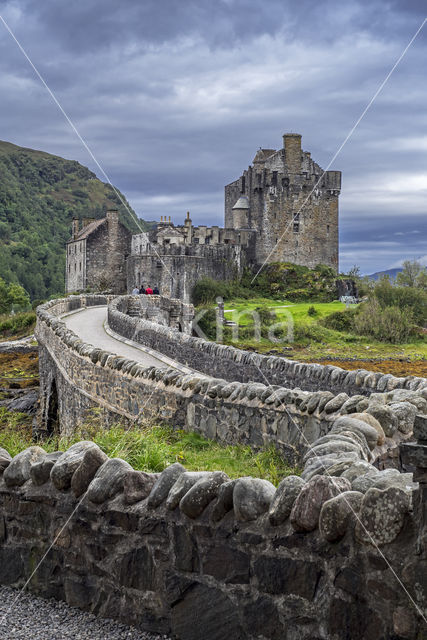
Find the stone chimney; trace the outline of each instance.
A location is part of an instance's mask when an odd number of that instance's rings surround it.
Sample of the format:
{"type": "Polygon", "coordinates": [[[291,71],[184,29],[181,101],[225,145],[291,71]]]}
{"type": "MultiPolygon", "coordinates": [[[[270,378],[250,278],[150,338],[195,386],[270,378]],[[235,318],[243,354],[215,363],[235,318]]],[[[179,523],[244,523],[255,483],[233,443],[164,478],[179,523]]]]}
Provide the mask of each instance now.
{"type": "Polygon", "coordinates": [[[79,232],[79,226],[80,222],[78,218],[73,218],[72,221],[72,236],[74,240],[77,236],[79,232]]]}
{"type": "Polygon", "coordinates": [[[302,136],[300,134],[288,133],[283,135],[283,146],[285,153],[285,162],[290,174],[300,174],[302,162],[301,155],[301,140],[302,136]]]}

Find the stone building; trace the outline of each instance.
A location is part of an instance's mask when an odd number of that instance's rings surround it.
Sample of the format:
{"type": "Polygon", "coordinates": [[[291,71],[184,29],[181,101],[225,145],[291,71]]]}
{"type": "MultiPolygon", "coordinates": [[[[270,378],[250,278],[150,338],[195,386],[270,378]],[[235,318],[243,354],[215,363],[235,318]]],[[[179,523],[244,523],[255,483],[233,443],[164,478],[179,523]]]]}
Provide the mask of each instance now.
{"type": "Polygon", "coordinates": [[[74,219],[72,223],[72,236],[66,246],[66,293],[83,291],[87,289],[98,290],[108,289],[116,293],[123,293],[126,289],[126,260],[131,250],[131,234],[119,221],[117,210],[108,210],[105,218],[99,220],[89,219],[83,219],[81,229],[79,220],[74,219]]]}
{"type": "Polygon", "coordinates": [[[301,134],[284,134],[282,150],[260,149],[248,169],[236,180],[225,187],[225,228],[217,226],[194,226],[188,212],[183,225],[175,225],[164,215],[154,230],[131,236],[110,212],[102,221],[84,221],[83,229],[73,228],[73,237],[67,245],[67,291],[79,291],[88,287],[95,289],[112,281],[115,292],[131,291],[135,285],[158,286],[162,294],[189,302],[194,285],[201,277],[206,276],[219,280],[233,279],[240,274],[245,266],[254,269],[265,263],[288,261],[310,267],[323,263],[338,270],[338,198],[341,186],[341,172],[322,170],[301,147],[301,134]]]}

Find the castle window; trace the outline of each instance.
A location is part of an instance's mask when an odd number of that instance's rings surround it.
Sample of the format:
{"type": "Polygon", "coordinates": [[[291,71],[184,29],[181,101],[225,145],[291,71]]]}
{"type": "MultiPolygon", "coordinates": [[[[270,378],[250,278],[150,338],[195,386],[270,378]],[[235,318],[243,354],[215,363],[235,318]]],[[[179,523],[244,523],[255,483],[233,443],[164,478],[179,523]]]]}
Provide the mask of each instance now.
{"type": "Polygon", "coordinates": [[[77,265],[78,264],[74,263],[75,271],[76,273],[77,269],[77,265]]]}
{"type": "Polygon", "coordinates": [[[298,222],[294,222],[293,225],[293,231],[294,233],[298,233],[300,230],[300,223],[298,222]]]}
{"type": "Polygon", "coordinates": [[[82,267],[81,260],[79,263],[79,271],[81,272],[82,267]]]}
{"type": "Polygon", "coordinates": [[[70,273],[71,269],[71,264],[69,264],[68,267],[68,273],[70,273]]]}
{"type": "Polygon", "coordinates": [[[277,184],[277,177],[278,173],[277,171],[273,171],[271,185],[276,186],[277,184]]]}
{"type": "Polygon", "coordinates": [[[244,193],[245,193],[245,176],[242,176],[241,185],[241,192],[244,193]]]}
{"type": "Polygon", "coordinates": [[[329,235],[330,230],[330,226],[328,223],[327,228],[327,235],[329,235]]]}

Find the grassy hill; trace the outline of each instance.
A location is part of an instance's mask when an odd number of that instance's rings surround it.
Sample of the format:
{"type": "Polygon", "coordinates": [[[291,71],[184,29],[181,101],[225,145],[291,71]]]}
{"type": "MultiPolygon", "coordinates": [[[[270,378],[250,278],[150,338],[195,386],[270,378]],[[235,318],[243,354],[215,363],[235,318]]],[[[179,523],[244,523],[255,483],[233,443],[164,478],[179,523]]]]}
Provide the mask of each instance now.
{"type": "MultiPolygon", "coordinates": [[[[65,243],[71,235],[71,221],[73,217],[83,218],[88,217],[100,218],[104,216],[108,204],[119,210],[121,220],[131,231],[139,231],[132,216],[122,204],[111,186],[100,181],[93,172],[79,163],[43,152],[17,146],[0,140],[0,275],[4,280],[21,284],[33,299],[41,299],[64,291],[65,256],[65,243]]],[[[147,224],[141,220],[141,229],[148,229],[147,224]]]]}

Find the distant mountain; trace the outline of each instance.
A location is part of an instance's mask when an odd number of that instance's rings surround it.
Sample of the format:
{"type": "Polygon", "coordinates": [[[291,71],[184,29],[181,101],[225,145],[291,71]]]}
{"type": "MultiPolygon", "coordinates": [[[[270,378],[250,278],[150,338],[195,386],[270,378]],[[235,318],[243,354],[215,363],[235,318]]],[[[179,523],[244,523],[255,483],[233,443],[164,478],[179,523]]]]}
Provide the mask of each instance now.
{"type": "MultiPolygon", "coordinates": [[[[71,233],[71,218],[103,218],[108,205],[119,209],[121,222],[136,233],[138,227],[134,219],[135,214],[121,194],[131,212],[127,211],[111,186],[100,181],[93,172],[79,163],[43,152],[17,146],[0,140],[0,277],[9,282],[17,282],[25,288],[33,299],[41,299],[64,291],[65,255],[65,244],[71,233]]],[[[145,230],[149,227],[144,221],[140,221],[141,229],[145,230]]]]}
{"type": "Polygon", "coordinates": [[[401,272],[403,268],[393,268],[388,270],[376,272],[367,276],[369,278],[376,281],[377,280],[384,276],[388,276],[390,279],[395,280],[397,276],[397,274],[401,272]]]}

